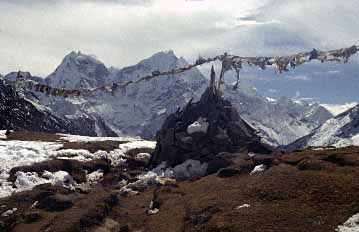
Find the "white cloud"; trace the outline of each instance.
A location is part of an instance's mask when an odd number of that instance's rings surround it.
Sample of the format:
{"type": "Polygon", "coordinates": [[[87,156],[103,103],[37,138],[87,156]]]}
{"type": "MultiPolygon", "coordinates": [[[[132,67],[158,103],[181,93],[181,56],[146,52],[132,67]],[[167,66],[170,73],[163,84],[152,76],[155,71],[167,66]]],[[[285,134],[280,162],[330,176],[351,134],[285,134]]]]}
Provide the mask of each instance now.
{"type": "Polygon", "coordinates": [[[288,77],[292,80],[298,80],[307,81],[311,79],[307,76],[303,75],[300,75],[296,76],[290,76],[288,77]]]}
{"type": "Polygon", "coordinates": [[[68,0],[50,1],[35,0],[30,3],[24,0],[0,1],[0,22],[6,22],[0,24],[0,61],[0,74],[19,69],[27,70],[39,75],[45,75],[54,70],[66,53],[76,49],[86,53],[95,54],[107,65],[120,67],[132,64],[161,50],[174,50],[176,54],[194,60],[200,52],[204,56],[217,54],[225,51],[244,54],[277,54],[315,47],[350,46],[359,36],[359,29],[355,26],[356,22],[358,3],[354,0],[341,1],[340,6],[333,0],[299,1],[290,0],[285,2],[277,0],[208,0],[204,1],[166,0],[108,0],[104,1],[92,0],[72,1],[68,0]],[[317,21],[317,17],[325,19],[317,21]]]}

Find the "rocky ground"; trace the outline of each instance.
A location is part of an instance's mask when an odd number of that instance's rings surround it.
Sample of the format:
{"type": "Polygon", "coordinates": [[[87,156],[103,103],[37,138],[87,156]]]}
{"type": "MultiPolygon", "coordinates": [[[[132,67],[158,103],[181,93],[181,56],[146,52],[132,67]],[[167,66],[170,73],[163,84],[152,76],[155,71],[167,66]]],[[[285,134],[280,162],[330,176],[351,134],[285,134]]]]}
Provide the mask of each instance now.
{"type": "MultiPolygon", "coordinates": [[[[101,159],[86,161],[53,159],[27,166],[17,167],[11,170],[9,180],[14,181],[13,173],[20,171],[42,172],[44,170],[56,171],[65,169],[79,184],[70,188],[57,185],[45,184],[37,186],[30,191],[19,192],[0,200],[0,231],[91,231],[95,232],[118,231],[228,231],[333,231],[359,211],[359,147],[348,147],[343,149],[314,148],[288,153],[279,153],[271,155],[259,155],[239,153],[219,153],[208,165],[208,175],[201,177],[194,177],[188,180],[176,180],[165,178],[154,181],[140,182],[139,175],[148,173],[148,157],[138,156],[150,150],[133,149],[127,153],[128,159],[123,163],[111,166],[109,160],[101,159]],[[103,178],[97,182],[86,183],[85,174],[98,169],[103,169],[103,178]]],[[[110,151],[116,145],[104,142],[86,144],[93,150],[106,148],[110,151]]],[[[12,134],[12,139],[38,139],[45,134],[20,134],[12,134]]],[[[74,149],[81,144],[75,142],[69,143],[74,149]]],[[[56,135],[50,141],[57,141],[56,135]]]]}

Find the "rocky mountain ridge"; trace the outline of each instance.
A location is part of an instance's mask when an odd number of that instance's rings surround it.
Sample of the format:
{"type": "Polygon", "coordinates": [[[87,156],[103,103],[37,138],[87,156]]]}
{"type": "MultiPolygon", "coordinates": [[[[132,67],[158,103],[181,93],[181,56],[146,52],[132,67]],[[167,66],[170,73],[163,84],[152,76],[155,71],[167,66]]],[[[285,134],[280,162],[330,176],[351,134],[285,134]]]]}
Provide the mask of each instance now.
{"type": "MultiPolygon", "coordinates": [[[[118,135],[128,135],[139,136],[152,140],[167,116],[188,103],[192,98],[196,101],[208,85],[208,81],[197,68],[179,75],[163,77],[145,82],[134,86],[130,86],[125,90],[120,90],[113,95],[99,92],[94,95],[71,99],[65,99],[61,97],[51,97],[38,93],[33,93],[39,98],[41,103],[60,115],[75,119],[79,117],[89,117],[96,121],[97,135],[106,135],[108,130],[102,130],[100,126],[109,128],[118,135]]],[[[232,91],[232,86],[228,85],[225,91],[225,98],[231,101],[244,119],[260,132],[265,141],[273,145],[289,144],[299,138],[308,134],[315,128],[332,116],[329,112],[319,105],[298,104],[288,99],[272,102],[257,93],[252,87],[245,83],[241,83],[237,91],[232,91]]],[[[187,65],[185,59],[176,57],[173,51],[157,53],[133,66],[126,67],[121,69],[108,68],[96,58],[79,52],[72,52],[64,58],[62,62],[51,75],[45,78],[45,82],[52,86],[72,89],[79,87],[96,87],[115,82],[121,82],[133,80],[156,71],[168,70],[187,65]]]]}
{"type": "Polygon", "coordinates": [[[96,135],[93,127],[94,123],[91,119],[85,117],[83,118],[79,118],[75,121],[55,114],[49,109],[43,106],[34,100],[31,100],[20,94],[15,90],[13,86],[9,85],[4,81],[0,79],[0,113],[1,117],[0,124],[0,129],[5,130],[18,130],[41,131],[53,133],[63,133],[68,132],[83,135],[96,135]]]}
{"type": "Polygon", "coordinates": [[[299,139],[284,148],[291,150],[297,149],[301,149],[310,146],[314,147],[329,146],[342,147],[354,145],[357,146],[359,145],[359,106],[355,106],[355,107],[327,121],[322,125],[316,129],[310,134],[299,139]]]}

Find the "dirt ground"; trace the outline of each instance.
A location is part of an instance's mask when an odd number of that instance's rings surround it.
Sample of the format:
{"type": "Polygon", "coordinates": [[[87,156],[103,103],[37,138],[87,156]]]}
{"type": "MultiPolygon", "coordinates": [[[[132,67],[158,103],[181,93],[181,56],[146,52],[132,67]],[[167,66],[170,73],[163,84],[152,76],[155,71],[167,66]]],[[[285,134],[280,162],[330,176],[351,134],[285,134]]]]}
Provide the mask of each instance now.
{"type": "MultiPolygon", "coordinates": [[[[152,186],[140,190],[138,195],[126,195],[119,192],[121,180],[132,182],[137,180],[136,175],[146,171],[145,163],[131,161],[123,166],[111,167],[106,171],[103,181],[89,189],[69,189],[48,184],[35,187],[32,191],[21,192],[0,200],[0,213],[9,209],[18,208],[14,213],[6,217],[0,217],[0,231],[49,231],[53,232],[66,231],[116,232],[135,231],[139,232],[186,231],[230,232],[251,231],[265,232],[278,231],[314,231],[323,232],[334,231],[337,226],[342,224],[349,218],[359,212],[359,147],[349,147],[341,149],[306,150],[277,155],[267,170],[251,175],[245,172],[235,172],[222,178],[216,173],[205,177],[163,185],[152,186]],[[149,213],[151,202],[154,207],[159,212],[149,213]]],[[[268,157],[247,157],[245,162],[255,164],[268,163],[268,157]]],[[[87,164],[77,164],[73,167],[89,168],[87,164]]]]}

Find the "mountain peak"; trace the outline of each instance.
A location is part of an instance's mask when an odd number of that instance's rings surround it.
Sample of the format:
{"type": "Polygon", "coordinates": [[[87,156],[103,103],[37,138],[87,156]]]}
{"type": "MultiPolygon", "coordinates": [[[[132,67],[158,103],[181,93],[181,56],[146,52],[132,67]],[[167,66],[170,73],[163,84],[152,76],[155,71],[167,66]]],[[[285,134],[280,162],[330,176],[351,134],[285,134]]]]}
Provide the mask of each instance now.
{"type": "Polygon", "coordinates": [[[72,89],[83,88],[88,88],[97,87],[104,84],[106,82],[106,78],[109,74],[109,71],[106,67],[96,56],[92,55],[85,54],[80,51],[73,51],[65,56],[61,64],[57,67],[55,71],[46,78],[47,83],[52,86],[55,87],[72,89]]]}
{"type": "Polygon", "coordinates": [[[179,59],[172,50],[168,50],[170,51],[162,51],[154,54],[150,57],[139,62],[139,65],[142,65],[146,67],[151,67],[151,68],[159,71],[163,71],[175,68],[177,68],[179,64],[179,59]]]}
{"type": "Polygon", "coordinates": [[[72,51],[68,55],[67,54],[63,60],[63,63],[71,62],[75,62],[76,64],[81,65],[82,63],[91,64],[104,64],[94,55],[85,54],[80,51],[72,51]]]}

